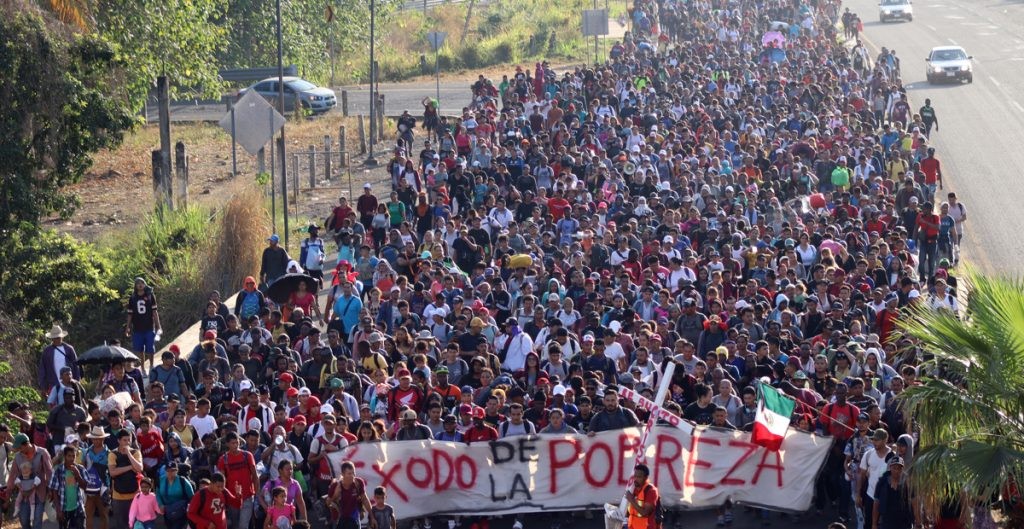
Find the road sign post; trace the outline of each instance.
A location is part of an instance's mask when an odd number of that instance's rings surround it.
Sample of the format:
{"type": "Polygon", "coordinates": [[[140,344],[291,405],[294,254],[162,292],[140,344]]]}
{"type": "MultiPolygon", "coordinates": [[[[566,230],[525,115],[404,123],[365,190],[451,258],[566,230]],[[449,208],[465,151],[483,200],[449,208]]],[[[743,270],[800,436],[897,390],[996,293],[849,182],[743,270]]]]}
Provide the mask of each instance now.
{"type": "Polygon", "coordinates": [[[583,10],[582,31],[584,37],[594,36],[595,42],[595,63],[599,63],[598,50],[598,37],[609,34],[608,13],[608,9],[596,9],[596,0],[595,1],[595,9],[587,10],[583,10]]]}
{"type": "Polygon", "coordinates": [[[446,32],[432,31],[427,34],[427,39],[431,46],[432,50],[435,54],[435,69],[436,97],[439,110],[440,106],[440,95],[439,72],[439,50],[446,38],[447,34],[446,32]]]}

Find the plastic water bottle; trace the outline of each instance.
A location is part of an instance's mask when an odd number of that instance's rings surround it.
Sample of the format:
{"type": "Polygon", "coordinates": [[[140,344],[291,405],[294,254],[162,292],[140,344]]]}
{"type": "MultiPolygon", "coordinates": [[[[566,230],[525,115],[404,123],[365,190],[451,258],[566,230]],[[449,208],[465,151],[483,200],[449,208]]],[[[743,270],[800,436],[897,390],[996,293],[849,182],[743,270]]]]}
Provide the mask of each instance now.
{"type": "Polygon", "coordinates": [[[157,331],[154,337],[154,342],[158,342],[161,340],[162,334],[162,329],[157,331]]]}

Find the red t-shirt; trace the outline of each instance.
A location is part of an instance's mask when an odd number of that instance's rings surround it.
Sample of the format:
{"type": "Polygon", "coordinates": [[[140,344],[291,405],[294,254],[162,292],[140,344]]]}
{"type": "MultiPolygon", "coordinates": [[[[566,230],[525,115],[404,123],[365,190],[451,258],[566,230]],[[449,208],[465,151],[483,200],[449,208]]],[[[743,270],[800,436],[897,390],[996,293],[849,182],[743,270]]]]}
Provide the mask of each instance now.
{"type": "Polygon", "coordinates": [[[918,229],[924,232],[925,236],[929,238],[937,237],[939,231],[938,226],[940,222],[939,215],[923,213],[919,213],[917,220],[918,229]],[[932,224],[931,226],[925,224],[926,222],[932,224]]]}
{"type": "Polygon", "coordinates": [[[940,170],[940,161],[936,158],[925,158],[920,161],[920,169],[925,175],[925,184],[935,184],[938,179],[938,174],[940,170]]]}
{"type": "Polygon", "coordinates": [[[255,467],[254,459],[251,453],[240,450],[235,454],[225,453],[217,463],[218,470],[225,475],[225,490],[234,491],[236,483],[241,484],[242,492],[241,498],[228,498],[228,504],[233,507],[240,507],[242,498],[252,497],[256,491],[253,486],[252,472],[255,467]]]}
{"type": "Polygon", "coordinates": [[[829,434],[836,438],[844,441],[849,439],[854,434],[857,418],[860,413],[859,408],[848,402],[844,405],[840,405],[833,403],[826,405],[820,417],[823,426],[828,429],[829,434]]]}
{"type": "Polygon", "coordinates": [[[499,438],[498,432],[495,428],[485,425],[481,427],[472,426],[463,433],[464,440],[469,444],[477,442],[486,442],[496,440],[499,438]]]}
{"type": "Polygon", "coordinates": [[[559,220],[564,216],[565,211],[569,209],[571,205],[566,199],[559,197],[548,199],[548,208],[551,213],[553,221],[557,222],[559,220]]]}
{"type": "Polygon", "coordinates": [[[163,458],[165,452],[163,442],[160,435],[152,429],[145,433],[141,432],[137,432],[137,438],[144,458],[152,458],[159,459],[163,458]]]}
{"type": "Polygon", "coordinates": [[[194,523],[197,528],[206,529],[209,524],[213,523],[215,529],[227,529],[226,513],[227,503],[233,500],[238,500],[240,505],[240,499],[235,497],[226,489],[219,493],[214,493],[208,488],[196,492],[189,503],[188,512],[188,519],[194,523]]]}

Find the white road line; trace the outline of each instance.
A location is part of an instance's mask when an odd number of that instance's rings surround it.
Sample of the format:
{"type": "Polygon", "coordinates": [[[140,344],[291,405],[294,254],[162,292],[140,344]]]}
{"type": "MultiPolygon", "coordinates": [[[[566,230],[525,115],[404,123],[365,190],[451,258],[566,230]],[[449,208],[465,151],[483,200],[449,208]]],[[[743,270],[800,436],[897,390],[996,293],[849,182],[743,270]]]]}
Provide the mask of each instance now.
{"type": "Polygon", "coordinates": [[[930,31],[935,32],[937,31],[935,27],[926,24],[926,26],[930,31]]]}
{"type": "Polygon", "coordinates": [[[947,40],[954,46],[958,44],[951,38],[947,40]]]}
{"type": "Polygon", "coordinates": [[[957,20],[961,20],[965,18],[965,17],[957,15],[945,15],[944,18],[948,19],[957,20]]]}
{"type": "Polygon", "coordinates": [[[989,76],[990,81],[997,87],[1001,87],[1001,83],[998,80],[991,76],[989,76]]]}
{"type": "Polygon", "coordinates": [[[1023,106],[1019,103],[1016,101],[1012,101],[1012,103],[1019,111],[1024,112],[1024,106],[1023,106]]]}

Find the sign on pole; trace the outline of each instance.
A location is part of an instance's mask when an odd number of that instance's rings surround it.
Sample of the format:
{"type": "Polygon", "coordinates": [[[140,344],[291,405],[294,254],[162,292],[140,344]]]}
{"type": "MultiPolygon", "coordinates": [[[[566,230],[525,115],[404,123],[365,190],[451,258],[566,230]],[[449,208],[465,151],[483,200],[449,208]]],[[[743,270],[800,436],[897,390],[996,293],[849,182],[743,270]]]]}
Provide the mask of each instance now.
{"type": "Polygon", "coordinates": [[[440,107],[440,97],[439,74],[439,50],[446,38],[447,34],[446,32],[432,31],[427,34],[427,41],[431,44],[432,50],[435,54],[435,71],[436,97],[439,111],[440,107]]]}
{"type": "Polygon", "coordinates": [[[432,31],[427,33],[427,39],[431,46],[432,51],[437,52],[443,44],[447,36],[447,32],[432,31]]]}
{"type": "Polygon", "coordinates": [[[220,127],[230,133],[234,133],[234,139],[250,154],[255,155],[273,138],[277,131],[281,129],[286,122],[285,118],[272,107],[263,97],[253,90],[248,90],[233,107],[234,121],[230,110],[219,122],[220,127]]]}
{"type": "Polygon", "coordinates": [[[587,37],[592,36],[601,36],[609,34],[608,10],[604,9],[583,10],[583,36],[587,37]]]}

